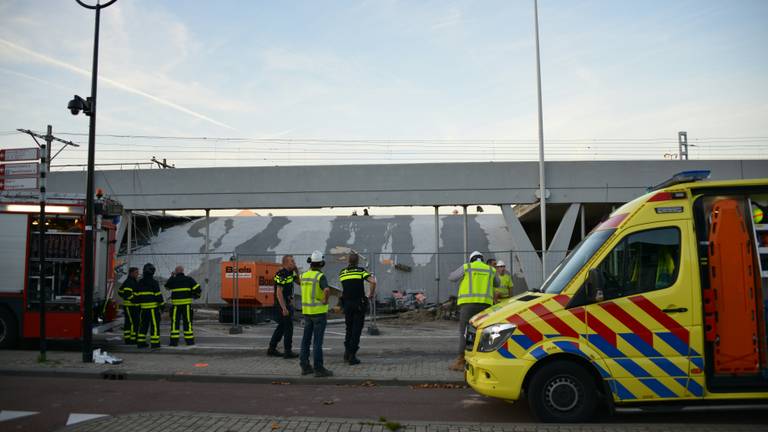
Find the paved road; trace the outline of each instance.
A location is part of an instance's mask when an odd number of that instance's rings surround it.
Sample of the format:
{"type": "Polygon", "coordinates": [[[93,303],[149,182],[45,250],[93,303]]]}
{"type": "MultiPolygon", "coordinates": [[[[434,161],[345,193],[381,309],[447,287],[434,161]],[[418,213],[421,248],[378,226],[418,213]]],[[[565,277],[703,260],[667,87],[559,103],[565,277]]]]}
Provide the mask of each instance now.
{"type": "MultiPolygon", "coordinates": [[[[382,334],[370,337],[364,330],[361,340],[361,355],[416,354],[442,354],[451,357],[455,355],[458,341],[458,323],[453,321],[409,322],[382,320],[378,324],[382,334]]],[[[195,321],[196,346],[188,348],[183,345],[176,350],[191,350],[201,352],[220,352],[257,349],[265,350],[276,325],[272,323],[242,326],[243,334],[229,334],[231,325],[208,319],[200,319],[195,321]]],[[[110,351],[121,352],[133,352],[136,348],[121,344],[122,336],[121,327],[117,326],[112,331],[95,337],[95,341],[110,351]]],[[[343,352],[344,324],[339,322],[328,325],[325,336],[325,350],[332,352],[343,352]]],[[[165,318],[161,323],[161,342],[167,346],[171,326],[165,318]]],[[[303,327],[297,321],[294,331],[294,349],[299,350],[303,327]]]]}
{"type": "MultiPolygon", "coordinates": [[[[90,379],[12,377],[0,376],[0,411],[27,411],[40,413],[21,418],[0,422],[0,430],[37,431],[55,430],[65,425],[72,413],[116,415],[149,411],[184,411],[293,417],[346,418],[378,420],[380,416],[401,422],[412,421],[529,424],[533,421],[525,403],[512,405],[499,401],[482,397],[465,388],[435,388],[339,386],[335,385],[228,384],[155,381],[110,381],[90,379]]],[[[620,413],[609,420],[613,425],[651,423],[659,425],[671,423],[701,427],[716,424],[740,425],[755,424],[768,426],[768,411],[764,408],[722,410],[721,411],[620,413]]]]}

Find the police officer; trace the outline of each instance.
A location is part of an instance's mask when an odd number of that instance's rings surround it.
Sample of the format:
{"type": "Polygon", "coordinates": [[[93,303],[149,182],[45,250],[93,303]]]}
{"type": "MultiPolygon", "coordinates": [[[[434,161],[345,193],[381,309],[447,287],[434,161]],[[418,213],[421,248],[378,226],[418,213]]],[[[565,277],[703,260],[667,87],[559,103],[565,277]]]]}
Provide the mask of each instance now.
{"type": "Polygon", "coordinates": [[[155,267],[150,263],[144,264],[142,277],[138,282],[138,287],[135,293],[134,302],[140,310],[139,329],[137,339],[137,347],[142,348],[147,348],[147,336],[149,331],[151,348],[160,348],[159,322],[160,318],[160,310],[164,305],[163,297],[158,282],[154,279],[155,267]]]}
{"type": "Polygon", "coordinates": [[[294,258],[290,255],[287,255],[282,258],[282,267],[274,276],[275,287],[274,318],[278,324],[270,340],[267,356],[281,356],[287,359],[292,359],[299,356],[292,349],[293,325],[294,310],[293,301],[294,284],[300,284],[300,279],[294,258]],[[277,350],[277,346],[282,338],[285,351],[283,354],[277,350]]]}
{"type": "Polygon", "coordinates": [[[348,267],[341,270],[339,277],[342,287],[342,304],[345,316],[346,331],[344,344],[345,348],[344,360],[351,365],[359,364],[360,360],[356,356],[359,346],[360,339],[364,324],[366,310],[368,305],[365,294],[364,281],[368,281],[371,287],[370,298],[375,295],[376,282],[375,277],[359,266],[359,255],[353,252],[348,255],[348,267]]]}
{"type": "Polygon", "coordinates": [[[304,317],[304,327],[299,360],[303,376],[314,373],[314,377],[328,377],[333,375],[331,371],[324,368],[322,347],[325,329],[327,322],[328,302],[330,294],[330,287],[325,276],[321,271],[325,264],[323,253],[315,250],[307,260],[310,265],[310,269],[301,275],[302,313],[304,317]],[[312,345],[314,369],[309,363],[310,345],[312,345]]]}
{"type": "Polygon", "coordinates": [[[506,270],[506,266],[505,261],[499,260],[495,266],[499,277],[500,282],[500,286],[495,289],[495,294],[494,303],[497,303],[512,296],[513,284],[512,275],[506,270]]]}
{"type": "Polygon", "coordinates": [[[193,300],[201,298],[201,287],[194,279],[184,274],[184,268],[181,266],[177,266],[171,276],[165,284],[165,288],[169,290],[171,294],[171,321],[170,346],[177,346],[180,338],[180,330],[183,329],[184,333],[184,340],[187,345],[194,345],[193,318],[192,304],[193,300]]]}
{"type": "Polygon", "coordinates": [[[470,256],[469,263],[464,264],[449,275],[448,279],[453,282],[461,280],[459,286],[457,303],[460,315],[459,326],[459,353],[455,363],[449,368],[453,370],[464,371],[464,354],[466,342],[465,331],[468,323],[471,318],[493,304],[494,296],[494,288],[500,285],[500,281],[495,269],[484,262],[482,254],[475,250],[470,256]]]}
{"type": "Polygon", "coordinates": [[[138,285],[139,268],[135,267],[130,267],[128,271],[128,275],[118,291],[118,295],[123,299],[122,303],[124,314],[124,343],[129,344],[135,344],[136,342],[139,319],[139,312],[138,308],[133,302],[138,285]]]}

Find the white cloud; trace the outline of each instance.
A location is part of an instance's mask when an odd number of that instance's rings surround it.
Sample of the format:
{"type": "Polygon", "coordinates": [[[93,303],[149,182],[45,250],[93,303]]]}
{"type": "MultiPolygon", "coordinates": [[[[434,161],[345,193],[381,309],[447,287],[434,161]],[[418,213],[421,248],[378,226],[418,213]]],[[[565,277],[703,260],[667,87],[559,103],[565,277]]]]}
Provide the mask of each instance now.
{"type": "MultiPolygon", "coordinates": [[[[224,128],[234,130],[234,128],[224,123],[165,99],[161,98],[129,85],[112,79],[99,74],[100,80],[107,84],[126,92],[141,96],[152,101],[224,128]]],[[[91,72],[68,63],[24,47],[4,39],[0,39],[0,44],[4,44],[8,47],[37,61],[65,69],[71,72],[86,76],[90,76],[91,72]]]]}
{"type": "Polygon", "coordinates": [[[451,7],[447,12],[434,23],[431,26],[431,30],[437,30],[442,29],[448,27],[452,27],[457,25],[462,22],[463,15],[461,11],[456,7],[451,7]]]}

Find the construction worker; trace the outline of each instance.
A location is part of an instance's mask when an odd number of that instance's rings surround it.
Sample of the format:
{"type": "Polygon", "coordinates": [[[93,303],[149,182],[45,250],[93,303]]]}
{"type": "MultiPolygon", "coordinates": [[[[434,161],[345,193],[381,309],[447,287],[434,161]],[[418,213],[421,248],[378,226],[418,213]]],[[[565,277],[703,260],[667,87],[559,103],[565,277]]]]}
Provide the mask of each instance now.
{"type": "Polygon", "coordinates": [[[118,290],[118,295],[121,296],[124,315],[124,343],[129,344],[136,344],[137,333],[139,321],[139,313],[138,308],[133,302],[138,285],[139,268],[135,267],[130,267],[128,271],[128,275],[118,290]]]}
{"type": "Polygon", "coordinates": [[[293,325],[294,311],[293,298],[294,284],[300,284],[300,278],[296,264],[293,256],[289,255],[285,255],[282,259],[282,268],[274,275],[275,288],[274,319],[278,324],[270,340],[267,356],[281,356],[286,359],[291,359],[299,357],[292,349],[293,325]],[[277,346],[281,339],[283,339],[284,353],[278,351],[277,346]]]}
{"type": "Polygon", "coordinates": [[[342,304],[345,316],[346,331],[344,344],[345,348],[344,361],[356,366],[361,361],[356,357],[364,324],[366,311],[368,304],[365,293],[364,281],[368,281],[371,287],[369,296],[372,300],[375,294],[376,284],[376,278],[359,265],[359,255],[353,252],[348,255],[348,267],[342,269],[339,275],[339,279],[342,285],[342,304]]]}
{"type": "Polygon", "coordinates": [[[505,261],[499,260],[495,266],[500,282],[500,286],[495,289],[495,294],[494,303],[497,303],[512,296],[513,288],[513,282],[511,274],[506,270],[506,266],[505,261]]]}
{"type": "Polygon", "coordinates": [[[494,288],[500,286],[500,282],[496,269],[483,262],[483,255],[477,251],[470,253],[469,263],[464,264],[449,275],[449,281],[455,282],[460,280],[457,303],[459,307],[459,353],[455,362],[449,369],[460,371],[464,371],[464,354],[466,342],[465,330],[471,318],[493,304],[494,296],[494,288]]]}
{"type": "Polygon", "coordinates": [[[321,271],[325,264],[324,257],[321,251],[314,251],[307,260],[310,265],[310,269],[301,275],[302,313],[304,317],[304,330],[301,344],[300,363],[302,376],[314,373],[314,377],[328,377],[333,375],[331,371],[324,368],[322,347],[325,329],[327,322],[328,302],[330,294],[330,289],[326,277],[321,271]],[[309,363],[310,344],[312,345],[314,369],[309,363]]]}
{"type": "Polygon", "coordinates": [[[171,294],[171,321],[170,346],[177,346],[179,341],[181,329],[184,331],[184,340],[187,345],[194,345],[193,317],[192,304],[193,300],[201,298],[201,287],[194,279],[184,274],[184,268],[181,266],[177,266],[171,276],[165,284],[165,288],[169,290],[171,294]]]}
{"type": "Polygon", "coordinates": [[[138,286],[137,290],[134,294],[134,303],[137,304],[140,310],[139,329],[137,337],[137,347],[144,348],[151,345],[151,348],[160,348],[160,342],[159,328],[160,312],[164,305],[163,297],[158,282],[154,279],[155,267],[150,263],[144,264],[142,277],[138,282],[138,286]],[[150,345],[147,344],[147,336],[149,332],[150,345]]]}

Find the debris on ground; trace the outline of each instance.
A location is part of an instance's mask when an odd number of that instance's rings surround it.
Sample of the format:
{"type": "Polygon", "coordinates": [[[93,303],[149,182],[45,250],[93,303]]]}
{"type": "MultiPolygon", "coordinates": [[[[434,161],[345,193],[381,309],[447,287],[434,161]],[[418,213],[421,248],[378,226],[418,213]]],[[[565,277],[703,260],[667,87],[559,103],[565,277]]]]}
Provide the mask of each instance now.
{"type": "Polygon", "coordinates": [[[437,311],[434,307],[430,309],[422,309],[412,310],[398,314],[398,321],[403,322],[412,323],[433,321],[437,320],[437,311]]]}
{"type": "Polygon", "coordinates": [[[459,309],[457,303],[457,298],[454,296],[450,296],[449,299],[439,304],[438,306],[436,319],[453,320],[459,320],[459,309]]]}
{"type": "Polygon", "coordinates": [[[397,422],[388,421],[384,423],[384,427],[391,431],[396,431],[401,429],[402,425],[401,424],[397,422]]]}
{"type": "Polygon", "coordinates": [[[193,365],[195,366],[193,367],[202,368],[207,367],[210,365],[207,363],[197,363],[193,365]]]}
{"type": "Polygon", "coordinates": [[[273,422],[271,426],[272,431],[273,430],[276,430],[280,428],[280,426],[277,422],[273,422]]]}
{"type": "Polygon", "coordinates": [[[115,357],[111,355],[107,352],[98,348],[93,351],[93,359],[94,363],[99,364],[109,364],[114,365],[122,363],[123,361],[122,359],[115,357]]]}
{"type": "Polygon", "coordinates": [[[333,400],[326,400],[322,402],[324,403],[322,404],[327,405],[332,405],[336,402],[333,400]]]}
{"type": "Polygon", "coordinates": [[[290,385],[290,382],[284,381],[272,381],[271,384],[274,385],[290,385]]]}
{"type": "Polygon", "coordinates": [[[397,422],[387,420],[385,417],[381,416],[379,419],[378,423],[361,423],[364,425],[369,425],[374,426],[383,425],[387,429],[391,431],[397,431],[403,428],[401,424],[397,422]]]}

